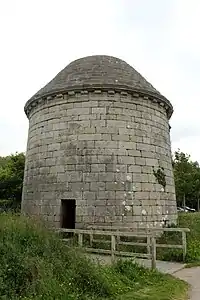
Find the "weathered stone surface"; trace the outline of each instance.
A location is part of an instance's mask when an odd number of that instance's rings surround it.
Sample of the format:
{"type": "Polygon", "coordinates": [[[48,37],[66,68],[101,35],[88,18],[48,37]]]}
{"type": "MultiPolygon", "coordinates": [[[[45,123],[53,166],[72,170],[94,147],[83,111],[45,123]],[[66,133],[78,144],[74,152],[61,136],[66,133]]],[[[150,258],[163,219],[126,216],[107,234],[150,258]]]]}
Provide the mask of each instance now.
{"type": "Polygon", "coordinates": [[[59,227],[61,219],[61,199],[74,199],[76,203],[76,228],[82,228],[93,223],[101,225],[116,225],[136,227],[145,227],[160,226],[164,217],[168,223],[176,221],[176,204],[174,183],[171,160],[171,152],[168,120],[172,112],[172,107],[169,101],[151,86],[145,79],[126,63],[116,58],[104,56],[96,56],[77,60],[68,66],[46,86],[27,102],[25,109],[29,119],[29,135],[27,148],[22,205],[22,211],[34,215],[41,215],[48,221],[59,227]],[[152,170],[163,166],[166,177],[166,188],[159,184],[152,170]]]}

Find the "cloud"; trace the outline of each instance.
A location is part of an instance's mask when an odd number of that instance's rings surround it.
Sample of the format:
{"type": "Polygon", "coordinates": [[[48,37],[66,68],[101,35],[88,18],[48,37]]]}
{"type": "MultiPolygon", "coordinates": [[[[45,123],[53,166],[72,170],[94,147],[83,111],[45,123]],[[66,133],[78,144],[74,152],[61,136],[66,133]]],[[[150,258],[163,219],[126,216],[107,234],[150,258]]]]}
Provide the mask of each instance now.
{"type": "Polygon", "coordinates": [[[175,111],[171,120],[172,130],[172,148],[180,146],[196,157],[198,153],[194,149],[198,143],[200,127],[198,124],[200,104],[200,93],[198,87],[200,75],[200,42],[198,29],[200,25],[200,2],[196,0],[170,0],[166,1],[154,0],[149,1],[143,0],[105,0],[99,1],[87,0],[83,1],[79,0],[68,1],[64,0],[37,0],[33,1],[21,0],[0,1],[0,26],[1,30],[0,67],[1,96],[0,105],[0,156],[12,152],[25,150],[28,126],[28,122],[25,116],[23,109],[25,102],[72,60],[88,55],[97,54],[106,54],[120,57],[132,65],[163,94],[172,102],[175,111]]]}

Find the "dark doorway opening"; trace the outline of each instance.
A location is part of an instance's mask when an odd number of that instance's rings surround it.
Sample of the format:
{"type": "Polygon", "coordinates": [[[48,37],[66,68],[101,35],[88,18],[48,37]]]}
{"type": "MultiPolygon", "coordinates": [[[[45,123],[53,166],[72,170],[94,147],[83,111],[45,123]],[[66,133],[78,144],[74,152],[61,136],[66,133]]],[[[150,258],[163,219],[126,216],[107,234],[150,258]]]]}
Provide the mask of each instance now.
{"type": "Polygon", "coordinates": [[[65,199],[61,200],[61,226],[62,228],[75,229],[75,225],[76,211],[76,205],[75,200],[69,199],[65,199]]]}

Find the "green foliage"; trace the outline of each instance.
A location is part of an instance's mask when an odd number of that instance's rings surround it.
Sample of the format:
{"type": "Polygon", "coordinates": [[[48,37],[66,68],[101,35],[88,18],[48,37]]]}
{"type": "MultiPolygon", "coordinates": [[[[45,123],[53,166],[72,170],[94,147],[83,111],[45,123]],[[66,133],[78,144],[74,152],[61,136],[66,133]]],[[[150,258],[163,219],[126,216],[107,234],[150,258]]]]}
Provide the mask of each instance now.
{"type": "Polygon", "coordinates": [[[179,206],[184,206],[184,204],[197,208],[197,204],[200,194],[200,168],[198,163],[190,160],[190,156],[179,150],[175,152],[173,162],[174,177],[175,181],[176,193],[177,202],[179,206]]]}
{"type": "Polygon", "coordinates": [[[179,217],[179,219],[178,223],[179,227],[186,227],[190,229],[190,233],[187,234],[187,262],[198,261],[200,262],[200,213],[191,213],[193,214],[187,213],[181,213],[179,217]]]}
{"type": "Polygon", "coordinates": [[[0,167],[5,167],[9,159],[9,156],[3,157],[0,156],[0,167]]]}
{"type": "MultiPolygon", "coordinates": [[[[197,262],[195,263],[200,263],[200,213],[180,213],[178,218],[178,222],[177,227],[187,228],[191,229],[189,233],[187,233],[187,249],[186,262],[188,263],[197,262]]],[[[180,249],[164,249],[158,248],[157,253],[157,258],[161,260],[174,261],[182,261],[183,257],[183,251],[180,249]]],[[[180,244],[181,246],[182,242],[181,233],[177,232],[166,232],[158,239],[158,243],[173,244],[180,244]]]]}
{"type": "Polygon", "coordinates": [[[165,178],[166,176],[164,172],[164,168],[163,167],[159,167],[156,171],[153,167],[153,173],[157,180],[159,184],[161,184],[163,187],[164,189],[166,186],[166,178],[165,178]]]}
{"type": "Polygon", "coordinates": [[[24,173],[25,157],[26,156],[22,153],[16,153],[15,155],[11,155],[3,158],[1,156],[0,161],[0,199],[4,199],[11,200],[10,202],[11,206],[16,208],[20,205],[21,199],[22,190],[24,173]]]}
{"type": "Polygon", "coordinates": [[[155,299],[164,300],[170,300],[172,295],[179,296],[185,291],[186,285],[182,282],[169,276],[147,270],[137,265],[133,262],[119,262],[112,266],[102,266],[95,264],[79,250],[67,246],[60,240],[58,236],[47,229],[44,224],[35,219],[34,220],[20,216],[9,214],[2,214],[0,217],[0,258],[1,262],[0,267],[0,299],[11,300],[25,299],[62,300],[78,300],[133,299],[138,300],[151,299],[154,293],[155,299]],[[170,294],[167,292],[170,287],[170,294]]]}

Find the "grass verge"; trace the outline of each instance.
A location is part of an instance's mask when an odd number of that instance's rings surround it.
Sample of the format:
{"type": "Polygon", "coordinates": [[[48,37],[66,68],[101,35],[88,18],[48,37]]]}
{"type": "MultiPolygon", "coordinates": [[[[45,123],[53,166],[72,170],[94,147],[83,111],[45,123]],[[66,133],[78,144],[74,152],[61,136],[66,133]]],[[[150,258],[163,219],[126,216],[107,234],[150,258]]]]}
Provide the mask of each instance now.
{"type": "Polygon", "coordinates": [[[168,300],[183,300],[187,299],[187,293],[188,285],[184,282],[173,277],[169,275],[163,275],[156,271],[152,271],[144,268],[138,267],[137,272],[134,271],[133,265],[129,260],[124,262],[118,262],[117,266],[118,272],[124,275],[136,284],[137,288],[135,288],[129,292],[123,295],[121,295],[116,299],[125,300],[132,300],[130,299],[139,300],[159,300],[163,299],[168,300]]]}
{"type": "Polygon", "coordinates": [[[27,299],[44,300],[103,300],[108,299],[112,300],[116,299],[151,300],[183,300],[186,294],[187,286],[184,282],[167,275],[160,274],[160,273],[143,268],[131,261],[119,261],[115,264],[111,266],[102,266],[92,263],[82,252],[71,247],[64,245],[55,234],[47,229],[44,224],[35,220],[11,214],[0,214],[0,299],[9,300],[27,299]]]}

